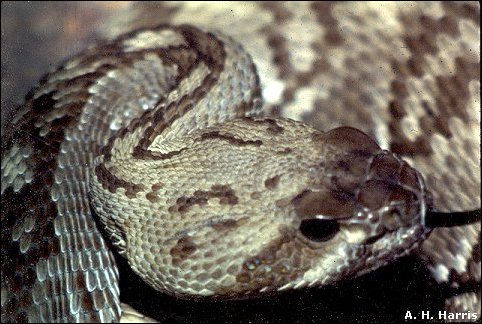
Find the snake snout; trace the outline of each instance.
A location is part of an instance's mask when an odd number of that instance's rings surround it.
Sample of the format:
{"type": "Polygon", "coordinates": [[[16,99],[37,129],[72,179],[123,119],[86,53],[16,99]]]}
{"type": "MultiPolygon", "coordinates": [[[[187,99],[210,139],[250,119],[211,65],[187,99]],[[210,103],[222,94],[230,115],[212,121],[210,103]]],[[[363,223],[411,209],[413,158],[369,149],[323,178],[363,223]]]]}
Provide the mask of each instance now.
{"type": "Polygon", "coordinates": [[[301,232],[313,241],[324,240],[331,237],[341,230],[347,234],[347,242],[355,244],[371,244],[408,230],[424,227],[424,220],[426,211],[430,205],[430,194],[426,189],[423,178],[420,173],[396,155],[379,147],[370,137],[358,130],[348,127],[341,127],[324,134],[324,140],[335,148],[334,158],[326,163],[326,180],[324,186],[303,191],[293,201],[297,215],[302,219],[301,232]]]}
{"type": "MultiPolygon", "coordinates": [[[[359,227],[364,228],[366,239],[388,232],[423,224],[429,194],[426,190],[422,176],[404,161],[394,154],[379,147],[374,140],[364,133],[354,128],[348,127],[339,127],[319,136],[323,143],[332,149],[332,154],[329,159],[325,159],[322,185],[306,189],[293,199],[297,216],[306,224],[334,221],[347,225],[352,224],[356,232],[360,232],[359,227]]],[[[334,228],[325,224],[314,227],[334,228]]],[[[314,235],[308,233],[308,236],[320,237],[320,234],[314,235]]]]}
{"type": "Polygon", "coordinates": [[[357,198],[358,205],[361,210],[369,215],[372,220],[379,223],[385,231],[392,231],[402,227],[410,227],[421,223],[425,214],[428,197],[422,176],[417,171],[395,155],[387,151],[382,151],[371,160],[365,180],[361,185],[358,191],[357,198]]]}

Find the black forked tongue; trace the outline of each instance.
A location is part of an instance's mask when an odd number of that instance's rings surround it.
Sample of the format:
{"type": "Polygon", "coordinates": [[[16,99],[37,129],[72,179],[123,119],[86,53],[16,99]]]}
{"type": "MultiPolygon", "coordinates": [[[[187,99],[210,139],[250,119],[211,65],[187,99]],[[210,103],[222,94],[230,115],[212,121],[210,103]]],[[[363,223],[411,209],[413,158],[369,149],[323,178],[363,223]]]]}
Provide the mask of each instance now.
{"type": "Polygon", "coordinates": [[[430,228],[445,227],[450,227],[466,225],[476,223],[481,221],[481,209],[471,211],[453,212],[438,212],[431,209],[426,215],[426,226],[430,228]]]}

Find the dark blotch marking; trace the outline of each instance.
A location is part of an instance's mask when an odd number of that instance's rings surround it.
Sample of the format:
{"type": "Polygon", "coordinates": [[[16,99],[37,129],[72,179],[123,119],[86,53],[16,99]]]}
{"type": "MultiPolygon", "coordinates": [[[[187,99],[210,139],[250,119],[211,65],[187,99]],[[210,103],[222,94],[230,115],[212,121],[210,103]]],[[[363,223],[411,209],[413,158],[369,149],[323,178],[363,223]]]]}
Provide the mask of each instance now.
{"type": "Polygon", "coordinates": [[[476,24],[480,24],[480,11],[477,6],[469,3],[460,3],[449,1],[441,3],[445,11],[454,15],[460,16],[472,20],[476,24]]]}
{"type": "Polygon", "coordinates": [[[276,151],[276,154],[282,155],[286,155],[291,153],[293,151],[292,149],[287,147],[287,148],[282,149],[284,150],[276,151]]]}
{"type": "Polygon", "coordinates": [[[197,204],[198,205],[203,205],[207,204],[208,198],[204,193],[200,191],[196,191],[193,197],[187,197],[183,196],[179,197],[176,201],[176,204],[172,206],[167,209],[171,212],[175,212],[176,211],[181,212],[185,212],[192,206],[197,204]]]}
{"type": "Polygon", "coordinates": [[[240,146],[252,145],[256,146],[260,146],[264,143],[260,140],[244,140],[237,138],[233,135],[228,133],[222,134],[218,131],[210,131],[212,132],[208,132],[201,135],[201,141],[217,139],[226,141],[233,145],[240,146]]]}
{"type": "Polygon", "coordinates": [[[212,188],[213,196],[216,197],[220,198],[220,204],[225,204],[234,205],[238,203],[238,198],[235,194],[234,190],[229,187],[230,186],[224,185],[213,185],[212,188]]]}
{"type": "Polygon", "coordinates": [[[236,228],[237,226],[238,228],[238,223],[236,220],[232,219],[228,219],[215,223],[214,223],[210,226],[217,231],[224,231],[236,228]]]}
{"type": "Polygon", "coordinates": [[[432,153],[432,148],[430,144],[431,136],[438,133],[449,140],[453,135],[449,128],[449,120],[453,117],[457,117],[466,123],[470,123],[467,104],[470,95],[469,84],[471,80],[480,80],[480,63],[466,58],[465,53],[460,53],[459,57],[455,58],[455,69],[448,75],[436,75],[434,91],[435,103],[432,105],[426,102],[422,102],[422,109],[426,113],[419,118],[418,122],[423,132],[413,140],[408,139],[402,128],[402,120],[408,114],[412,114],[404,107],[404,102],[408,95],[407,82],[412,76],[423,77],[426,73],[430,73],[428,63],[426,59],[426,55],[436,55],[438,50],[436,38],[443,34],[456,38],[460,35],[459,24],[460,19],[466,18],[472,20],[478,27],[480,16],[480,10],[470,4],[461,4],[449,1],[441,3],[445,14],[439,18],[434,18],[424,15],[403,15],[399,18],[408,30],[419,30],[416,35],[410,34],[404,37],[404,44],[410,52],[410,58],[405,62],[395,60],[391,62],[392,67],[398,78],[392,82],[391,88],[395,96],[388,106],[392,117],[388,124],[393,139],[390,149],[395,153],[406,156],[426,156],[432,153]]]}
{"type": "Polygon", "coordinates": [[[269,118],[259,119],[255,119],[251,117],[245,117],[243,120],[249,123],[255,124],[266,125],[268,126],[267,131],[272,134],[275,135],[283,133],[284,129],[285,128],[280,125],[279,125],[275,119],[269,118]]]}
{"type": "Polygon", "coordinates": [[[329,46],[337,46],[343,44],[344,41],[342,35],[339,33],[340,27],[338,24],[338,20],[332,15],[332,8],[334,4],[332,2],[318,1],[312,3],[311,7],[316,15],[317,16],[317,20],[324,28],[325,26],[326,33],[324,37],[324,42],[329,46]]]}
{"type": "Polygon", "coordinates": [[[282,227],[278,230],[281,234],[255,255],[248,258],[244,261],[241,270],[236,276],[237,285],[233,288],[242,292],[249,290],[254,291],[257,289],[268,286],[281,286],[298,278],[312,266],[311,261],[315,254],[306,248],[306,244],[300,242],[297,238],[298,230],[294,228],[282,227]]]}
{"type": "Polygon", "coordinates": [[[126,196],[130,198],[134,198],[138,192],[142,191],[146,188],[142,185],[132,183],[119,178],[112,174],[105,166],[105,164],[101,163],[95,167],[95,172],[99,182],[101,183],[104,189],[108,189],[111,193],[115,193],[117,189],[122,188],[126,189],[126,196]]]}
{"type": "Polygon", "coordinates": [[[161,153],[145,149],[139,146],[136,146],[133,150],[132,156],[137,159],[141,159],[148,160],[146,159],[155,160],[166,160],[171,158],[182,153],[185,149],[185,148],[181,149],[177,151],[173,151],[166,153],[161,153]]]}
{"type": "Polygon", "coordinates": [[[279,134],[283,133],[284,129],[283,127],[277,124],[275,120],[271,119],[266,119],[265,122],[269,123],[269,127],[267,129],[270,133],[275,134],[279,134]]]}
{"type": "Polygon", "coordinates": [[[153,192],[150,192],[146,194],[146,200],[147,198],[150,202],[154,203],[160,200],[159,195],[158,197],[157,193],[153,192]]]}
{"type": "Polygon", "coordinates": [[[282,34],[274,28],[268,26],[259,31],[266,37],[269,47],[273,50],[273,61],[278,67],[278,76],[282,79],[287,78],[291,75],[293,71],[293,67],[290,60],[290,55],[287,44],[286,40],[282,34]]]}
{"type": "Polygon", "coordinates": [[[271,12],[274,16],[275,21],[279,24],[281,24],[287,21],[292,17],[292,13],[281,3],[269,1],[265,1],[260,3],[260,6],[265,9],[271,11],[271,12]]]}
{"type": "Polygon", "coordinates": [[[233,189],[226,185],[213,185],[210,191],[205,191],[199,190],[195,191],[191,197],[182,196],[177,199],[175,205],[169,207],[169,212],[186,212],[192,206],[197,204],[201,206],[207,204],[208,200],[212,198],[220,198],[219,203],[222,205],[234,205],[238,203],[238,198],[235,194],[233,189]]]}
{"type": "MultiPolygon", "coordinates": [[[[283,99],[285,104],[295,99],[295,94],[300,88],[310,86],[316,78],[320,74],[331,70],[330,64],[326,63],[330,60],[325,54],[330,52],[330,49],[343,45],[345,42],[341,32],[342,28],[339,26],[338,21],[332,14],[334,2],[328,2],[318,1],[311,4],[312,11],[316,15],[317,21],[325,28],[325,33],[314,41],[311,45],[312,49],[317,55],[311,67],[308,71],[298,71],[290,65],[286,67],[280,64],[280,68],[286,73],[280,73],[280,77],[285,77],[290,80],[283,92],[283,99]]],[[[315,109],[313,113],[304,114],[303,121],[313,121],[313,117],[319,109],[315,109]]],[[[318,102],[314,104],[319,108],[326,106],[328,104],[320,104],[318,102]]]]}
{"type": "Polygon", "coordinates": [[[271,190],[276,188],[279,184],[280,176],[278,175],[271,178],[265,180],[264,184],[266,188],[271,190]]]}
{"type": "Polygon", "coordinates": [[[262,195],[261,194],[260,192],[252,192],[250,196],[251,198],[257,200],[255,199],[260,199],[262,195]]]}
{"type": "Polygon", "coordinates": [[[178,241],[176,245],[170,250],[170,254],[172,257],[172,262],[174,266],[178,266],[191,255],[197,250],[197,247],[191,238],[187,237],[183,237],[178,240],[178,241]]]}
{"type": "MultiPolygon", "coordinates": [[[[131,133],[136,129],[151,122],[153,126],[147,128],[142,138],[134,149],[133,154],[134,158],[141,159],[151,159],[155,160],[166,159],[181,153],[182,150],[161,154],[147,150],[156,136],[160,134],[170,125],[193,108],[217,82],[220,74],[224,67],[226,54],[224,50],[224,44],[211,33],[204,33],[193,27],[184,25],[177,27],[170,27],[181,33],[189,45],[187,47],[183,46],[179,48],[173,47],[166,49],[160,50],[160,56],[165,60],[179,67],[180,72],[173,87],[177,86],[180,82],[188,76],[195,67],[202,62],[209,67],[210,72],[202,81],[202,86],[195,89],[191,93],[180,98],[174,102],[169,103],[164,109],[158,109],[147,111],[139,118],[134,120],[126,127],[120,130],[118,138],[122,138],[131,133]]],[[[102,153],[105,157],[105,161],[110,161],[111,153],[115,138],[111,138],[102,153]]],[[[254,93],[254,95],[260,95],[259,86],[254,93]]]]}
{"type": "Polygon", "coordinates": [[[151,186],[151,190],[154,192],[156,192],[163,188],[164,184],[159,182],[160,183],[156,183],[151,186]]]}

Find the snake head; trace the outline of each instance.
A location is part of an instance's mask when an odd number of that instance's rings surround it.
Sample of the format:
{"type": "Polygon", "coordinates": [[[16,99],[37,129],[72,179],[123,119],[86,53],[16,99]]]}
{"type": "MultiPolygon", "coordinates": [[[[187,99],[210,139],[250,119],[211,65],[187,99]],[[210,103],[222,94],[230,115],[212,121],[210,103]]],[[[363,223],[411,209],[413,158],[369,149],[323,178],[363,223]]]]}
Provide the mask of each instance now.
{"type": "Polygon", "coordinates": [[[382,266],[401,256],[406,255],[424,239],[429,232],[425,225],[425,215],[432,205],[432,196],[426,189],[422,175],[396,155],[379,147],[371,138],[359,130],[349,127],[341,127],[324,134],[319,135],[324,144],[334,148],[332,157],[325,160],[323,174],[327,177],[322,186],[305,190],[293,199],[296,215],[301,218],[300,231],[308,240],[308,245],[318,245],[332,255],[329,260],[338,266],[334,267],[324,260],[317,266],[308,271],[298,285],[333,282],[341,278],[357,276],[382,266]],[[343,263],[339,261],[340,253],[345,255],[343,263]],[[331,274],[327,276],[327,268],[331,274]]]}
{"type": "Polygon", "coordinates": [[[395,155],[382,149],[368,136],[353,128],[345,127],[322,133],[302,123],[284,119],[242,118],[193,132],[181,138],[170,141],[168,149],[161,141],[154,141],[146,158],[129,158],[129,151],[119,158],[115,149],[109,159],[100,157],[91,184],[92,207],[115,244],[137,274],[156,289],[178,296],[213,296],[230,298],[332,283],[365,273],[408,253],[426,234],[424,215],[430,200],[422,178],[419,173],[395,155]]]}
{"type": "Polygon", "coordinates": [[[401,256],[406,255],[424,239],[429,231],[425,226],[425,214],[431,203],[431,195],[426,189],[422,175],[397,156],[380,148],[371,138],[359,130],[349,127],[341,127],[326,133],[316,132],[311,134],[312,142],[321,147],[321,157],[317,166],[311,166],[301,155],[297,162],[305,167],[305,171],[292,167],[295,171],[291,175],[290,189],[284,188],[285,192],[299,190],[297,194],[275,201],[275,206],[291,216],[291,222],[278,227],[279,235],[253,256],[245,261],[243,268],[237,279],[247,287],[259,285],[261,291],[278,291],[330,284],[364,274],[388,263],[401,256]],[[306,186],[296,189],[297,177],[304,178],[306,186]],[[308,176],[303,176],[303,172],[308,172],[308,176]]]}

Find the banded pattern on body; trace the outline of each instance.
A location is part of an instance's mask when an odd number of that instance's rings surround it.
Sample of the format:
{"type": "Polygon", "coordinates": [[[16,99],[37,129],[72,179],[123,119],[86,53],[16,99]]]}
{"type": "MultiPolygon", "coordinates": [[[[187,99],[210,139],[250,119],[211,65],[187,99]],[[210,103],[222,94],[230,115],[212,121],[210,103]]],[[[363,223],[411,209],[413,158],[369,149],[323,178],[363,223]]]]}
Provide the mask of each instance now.
{"type": "MultiPolygon", "coordinates": [[[[33,91],[16,117],[14,132],[2,140],[2,224],[2,243],[2,263],[6,270],[2,272],[3,317],[7,321],[48,320],[88,321],[92,320],[109,321],[120,317],[119,293],[117,283],[118,275],[110,253],[92,218],[88,200],[89,173],[95,158],[114,133],[137,117],[148,114],[157,103],[165,103],[168,93],[182,101],[187,99],[182,92],[185,83],[192,84],[193,79],[205,84],[201,77],[216,56],[221,57],[217,67],[219,73],[224,62],[224,45],[213,36],[188,27],[178,28],[159,28],[152,45],[161,43],[163,47],[137,46],[137,42],[153,30],[135,32],[108,43],[99,48],[92,48],[69,61],[56,72],[45,77],[40,86],[33,91]],[[195,48],[193,41],[202,40],[200,44],[207,48],[195,48]],[[215,52],[212,56],[203,57],[203,50],[215,52]]],[[[229,113],[206,116],[206,120],[195,121],[201,123],[229,117],[229,113]]],[[[191,95],[199,97],[204,88],[198,86],[199,90],[191,95]]],[[[180,132],[189,128],[188,124],[180,126],[180,132]]],[[[247,82],[257,83],[255,76],[247,82]]],[[[153,119],[169,118],[167,114],[153,119]]]]}
{"type": "MultiPolygon", "coordinates": [[[[93,200],[100,215],[104,210],[122,215],[136,205],[139,211],[153,205],[175,218],[196,216],[212,207],[228,216],[173,226],[147,234],[159,240],[166,254],[162,254],[144,240],[119,229],[149,229],[119,217],[101,219],[114,242],[125,256],[129,239],[147,250],[131,250],[131,255],[143,255],[133,268],[151,285],[172,293],[230,294],[216,285],[200,285],[211,277],[231,288],[234,278],[239,293],[248,286],[298,288],[311,283],[296,276],[310,270],[314,279],[317,265],[291,256],[307,242],[296,233],[303,216],[294,221],[282,216],[279,229],[271,233],[264,250],[254,244],[250,251],[230,249],[242,262],[229,261],[222,254],[204,255],[208,263],[216,259],[219,266],[195,278],[180,278],[175,270],[160,269],[158,277],[152,276],[149,252],[156,264],[168,263],[180,269],[194,267],[190,259],[218,244],[238,229],[243,228],[246,238],[259,233],[243,203],[260,205],[281,192],[276,208],[291,208],[296,215],[313,215],[312,200],[329,197],[333,204],[322,210],[337,209],[338,203],[352,201],[351,196],[307,190],[307,180],[296,170],[296,177],[277,169],[279,161],[303,160],[300,148],[314,152],[326,150],[315,143],[328,136],[300,124],[269,119],[248,119],[216,128],[209,127],[238,117],[278,111],[282,116],[302,120],[324,131],[341,125],[356,126],[377,139],[381,146],[404,156],[424,175],[438,210],[458,210],[480,208],[480,125],[479,26],[480,10],[477,3],[444,2],[400,5],[324,3],[278,4],[238,4],[232,8],[194,4],[142,4],[125,11],[130,23],[104,30],[108,42],[80,54],[43,79],[39,87],[33,90],[15,118],[13,130],[2,142],[2,320],[51,320],[104,321],[117,320],[120,315],[116,265],[94,222],[88,196],[89,184],[110,198],[121,196],[132,204],[111,206],[93,200]],[[248,162],[252,156],[261,156],[267,167],[258,167],[257,190],[232,182],[204,182],[206,163],[224,170],[248,162]],[[139,181],[133,175],[155,174],[155,167],[186,175],[173,184],[167,180],[139,181]],[[186,23],[212,30],[221,29],[242,44],[254,61],[230,37],[202,32],[192,27],[155,27],[160,23],[186,23]],[[225,153],[223,161],[204,149],[210,145],[225,153]],[[131,31],[137,23],[142,29],[117,37],[126,28],[131,31]],[[296,142],[295,135],[309,134],[305,141],[296,142]],[[296,179],[290,193],[283,190],[296,179]],[[285,272],[292,264],[300,271],[285,272]],[[192,180],[200,186],[186,188],[192,180]],[[276,270],[269,275],[266,266],[276,270]],[[253,273],[260,279],[253,284],[253,273]]],[[[476,256],[480,233],[480,224],[460,228],[436,230],[419,250],[438,280],[455,288],[480,284],[480,259],[476,256]]],[[[480,310],[480,289],[448,301],[448,309],[480,310]]],[[[338,268],[333,280],[371,269],[362,261],[348,264],[347,271],[338,268]]],[[[372,165],[372,160],[357,156],[361,165],[372,165]]],[[[387,259],[408,252],[410,244],[387,259]]],[[[237,174],[248,181],[251,171],[237,174]]],[[[340,188],[336,180],[328,185],[340,188]]],[[[389,159],[386,165],[399,165],[389,159]]],[[[388,174],[397,174],[393,166],[388,174]]]]}

